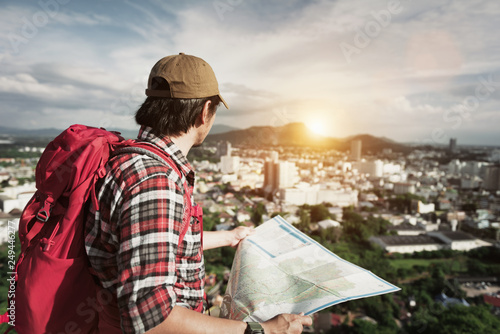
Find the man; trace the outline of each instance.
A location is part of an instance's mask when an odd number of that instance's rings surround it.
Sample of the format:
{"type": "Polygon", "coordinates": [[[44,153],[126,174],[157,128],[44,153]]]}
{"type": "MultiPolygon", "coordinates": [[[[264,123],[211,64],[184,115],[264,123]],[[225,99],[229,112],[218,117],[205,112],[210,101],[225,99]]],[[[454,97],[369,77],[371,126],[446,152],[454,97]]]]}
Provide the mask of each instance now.
{"type": "MultiPolygon", "coordinates": [[[[151,144],[167,153],[175,164],[176,169],[149,152],[120,152],[109,162],[106,176],[96,186],[98,208],[92,205],[86,229],[86,248],[93,269],[101,287],[114,297],[113,301],[100,305],[100,331],[104,333],[119,332],[118,328],[127,333],[261,333],[258,323],[249,325],[240,321],[215,318],[202,314],[204,275],[203,250],[223,246],[235,246],[250,233],[250,229],[243,227],[224,232],[202,232],[202,227],[197,216],[187,216],[192,203],[192,191],[194,184],[194,172],[186,157],[191,147],[201,145],[213,125],[216,110],[220,101],[227,107],[219,92],[217,80],[210,66],[202,58],[181,54],[162,58],[152,69],[146,92],[147,98],[136,114],[136,121],[141,127],[137,140],[151,144]],[[190,225],[185,233],[181,230],[186,216],[190,225]]],[[[301,333],[303,325],[310,325],[311,318],[301,315],[282,314],[260,325],[266,333],[301,333]]]]}

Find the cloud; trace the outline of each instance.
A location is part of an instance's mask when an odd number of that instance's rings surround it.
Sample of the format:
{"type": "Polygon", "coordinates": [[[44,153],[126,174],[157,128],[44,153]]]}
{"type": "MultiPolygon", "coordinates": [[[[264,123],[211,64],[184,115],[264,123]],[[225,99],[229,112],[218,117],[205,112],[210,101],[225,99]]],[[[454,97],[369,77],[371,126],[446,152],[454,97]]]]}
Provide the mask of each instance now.
{"type": "Polygon", "coordinates": [[[404,96],[399,96],[392,100],[389,104],[386,109],[389,113],[394,114],[404,113],[407,114],[417,114],[419,115],[424,114],[428,115],[429,114],[434,114],[441,113],[445,110],[439,106],[434,106],[427,104],[422,104],[414,105],[404,96]]]}
{"type": "Polygon", "coordinates": [[[122,82],[120,76],[113,72],[103,68],[87,67],[75,64],[63,63],[37,63],[30,66],[32,75],[42,82],[49,84],[68,85],[68,84],[81,86],[86,88],[95,89],[103,89],[113,91],[118,91],[129,87],[129,84],[122,82]]]}
{"type": "Polygon", "coordinates": [[[82,13],[77,13],[73,11],[64,11],[54,15],[54,20],[59,23],[66,25],[85,25],[89,26],[100,25],[108,25],[112,23],[112,20],[108,16],[100,15],[93,13],[84,14],[82,13]]]}
{"type": "Polygon", "coordinates": [[[249,96],[256,98],[260,98],[267,99],[275,97],[276,95],[268,91],[249,88],[248,86],[241,84],[229,83],[225,83],[221,85],[220,90],[225,93],[237,95],[238,97],[249,96]]]}
{"type": "MultiPolygon", "coordinates": [[[[29,4],[8,0],[0,13],[0,95],[4,104],[0,108],[1,119],[14,119],[18,112],[54,125],[67,121],[69,114],[86,121],[89,114],[97,119],[105,116],[129,128],[135,126],[130,116],[144,98],[144,90],[149,71],[155,62],[165,55],[183,52],[202,57],[214,68],[223,94],[232,110],[218,112],[217,121],[226,124],[271,125],[272,120],[304,121],[305,117],[321,117],[339,134],[345,136],[363,132],[378,134],[397,139],[425,137],[433,126],[450,127],[443,119],[444,113],[474,94],[479,76],[497,72],[500,67],[498,33],[499,2],[483,1],[474,4],[466,1],[400,1],[402,12],[392,15],[389,23],[353,56],[349,64],[339,46],[342,42],[354,45],[356,36],[379,14],[388,9],[388,1],[236,1],[226,2],[231,8],[221,14],[211,1],[168,2],[153,0],[139,4],[132,1],[104,1],[72,2],[60,7],[50,20],[14,54],[8,34],[20,34],[26,19],[30,21],[40,8],[37,2],[29,4]]],[[[480,133],[483,120],[500,107],[498,88],[483,102],[467,125],[467,131],[480,133]]]]}

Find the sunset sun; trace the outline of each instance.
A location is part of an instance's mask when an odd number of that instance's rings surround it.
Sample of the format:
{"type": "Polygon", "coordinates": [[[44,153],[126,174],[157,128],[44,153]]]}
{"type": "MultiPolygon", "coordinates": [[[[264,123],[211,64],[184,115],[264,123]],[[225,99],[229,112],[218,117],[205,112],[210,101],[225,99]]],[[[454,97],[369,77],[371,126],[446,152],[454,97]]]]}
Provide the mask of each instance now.
{"type": "Polygon", "coordinates": [[[319,120],[311,120],[306,122],[306,125],[309,130],[315,134],[320,135],[325,135],[326,129],[325,125],[319,120]]]}

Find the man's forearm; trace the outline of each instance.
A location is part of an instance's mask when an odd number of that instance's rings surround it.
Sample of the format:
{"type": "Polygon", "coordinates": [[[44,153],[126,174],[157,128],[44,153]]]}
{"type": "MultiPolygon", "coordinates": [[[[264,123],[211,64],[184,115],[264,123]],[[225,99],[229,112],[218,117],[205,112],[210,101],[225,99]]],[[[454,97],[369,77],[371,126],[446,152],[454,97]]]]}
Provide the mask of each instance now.
{"type": "Polygon", "coordinates": [[[231,320],[212,317],[188,309],[181,306],[175,306],[167,318],[158,326],[147,332],[147,334],[218,334],[222,333],[235,334],[243,334],[246,328],[246,323],[241,321],[231,320]]]}
{"type": "Polygon", "coordinates": [[[205,231],[203,239],[203,250],[227,246],[235,247],[246,237],[252,234],[255,231],[251,228],[242,226],[240,226],[230,231],[205,231]]]}
{"type": "Polygon", "coordinates": [[[227,231],[204,231],[203,240],[203,250],[206,250],[220,247],[229,246],[231,242],[231,232],[227,231]]]}

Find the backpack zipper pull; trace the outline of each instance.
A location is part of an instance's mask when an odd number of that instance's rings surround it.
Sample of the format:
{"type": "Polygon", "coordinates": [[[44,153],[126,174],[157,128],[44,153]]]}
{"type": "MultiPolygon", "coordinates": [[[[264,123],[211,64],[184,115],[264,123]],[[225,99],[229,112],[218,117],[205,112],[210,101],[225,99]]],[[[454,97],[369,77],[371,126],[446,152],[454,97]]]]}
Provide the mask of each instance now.
{"type": "Polygon", "coordinates": [[[40,242],[42,246],[42,250],[45,252],[50,250],[51,246],[55,244],[55,243],[53,240],[59,228],[59,221],[54,228],[49,239],[45,238],[41,238],[40,242]]]}
{"type": "Polygon", "coordinates": [[[40,240],[41,246],[42,244],[42,249],[44,252],[49,251],[49,250],[53,244],[54,246],[55,242],[54,241],[46,238],[44,238],[40,240]]]}

